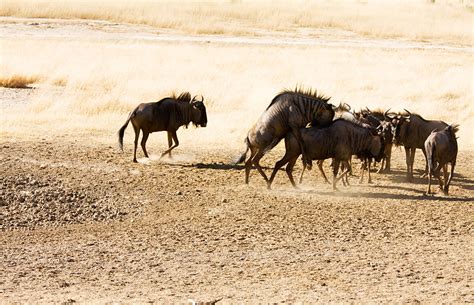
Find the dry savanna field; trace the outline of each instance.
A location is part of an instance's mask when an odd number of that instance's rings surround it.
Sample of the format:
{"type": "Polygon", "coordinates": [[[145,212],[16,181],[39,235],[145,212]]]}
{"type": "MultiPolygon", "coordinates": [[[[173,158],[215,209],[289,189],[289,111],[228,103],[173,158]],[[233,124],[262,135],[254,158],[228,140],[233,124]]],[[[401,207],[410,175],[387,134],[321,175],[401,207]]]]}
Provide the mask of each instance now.
{"type": "MultiPolygon", "coordinates": [[[[242,303],[375,303],[474,303],[473,261],[474,179],[472,168],[474,147],[473,1],[467,1],[260,1],[104,1],[61,1],[5,0],[0,7],[0,225],[0,303],[183,303],[195,302],[242,303]],[[243,151],[245,134],[279,91],[297,86],[316,89],[334,104],[349,103],[355,111],[365,107],[417,112],[426,118],[459,124],[459,154],[449,196],[435,189],[435,195],[426,195],[427,179],[420,177],[425,163],[421,151],[417,151],[414,182],[407,183],[404,147],[393,148],[391,174],[372,172],[373,183],[360,182],[360,161],[354,160],[354,177],[350,177],[350,185],[334,191],[314,168],[297,190],[292,187],[283,170],[279,172],[271,191],[254,169],[248,186],[244,182],[244,166],[231,163],[243,151]],[[158,158],[167,146],[166,133],[153,133],[148,140],[149,160],[138,150],[139,163],[132,163],[133,129],[126,129],[123,153],[117,148],[117,132],[136,105],[185,91],[204,96],[208,119],[207,128],[181,128],[178,132],[180,146],[174,150],[173,159],[158,158]]],[[[282,142],[261,160],[267,175],[285,150],[282,142]]],[[[296,175],[303,169],[298,161],[296,175]]]]}

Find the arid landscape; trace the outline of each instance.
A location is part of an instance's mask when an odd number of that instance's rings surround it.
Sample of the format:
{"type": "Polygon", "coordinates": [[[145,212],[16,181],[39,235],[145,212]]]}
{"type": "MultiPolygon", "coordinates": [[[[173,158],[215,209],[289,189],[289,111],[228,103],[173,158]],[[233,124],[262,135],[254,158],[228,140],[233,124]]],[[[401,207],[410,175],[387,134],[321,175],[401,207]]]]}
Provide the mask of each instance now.
{"type": "MultiPolygon", "coordinates": [[[[198,3],[105,1],[95,6],[86,1],[49,1],[35,8],[30,0],[6,1],[0,11],[0,171],[0,303],[187,303],[194,302],[245,303],[376,303],[474,303],[473,263],[474,179],[471,169],[474,161],[473,52],[472,5],[469,1],[404,2],[338,1],[312,1],[290,8],[288,4],[244,1],[198,3]],[[429,118],[459,124],[459,154],[449,196],[435,188],[435,195],[426,195],[427,179],[420,177],[425,163],[423,155],[418,149],[415,161],[415,182],[407,183],[404,147],[394,147],[391,174],[372,173],[373,184],[359,183],[360,163],[354,159],[354,177],[349,177],[350,185],[334,192],[314,167],[297,190],[292,187],[282,169],[270,191],[256,170],[252,170],[249,186],[244,183],[244,167],[232,161],[245,150],[245,134],[279,91],[297,86],[311,87],[328,96],[333,104],[348,103],[356,110],[367,107],[401,111],[405,108],[429,118]],[[178,132],[180,146],[174,150],[173,159],[158,157],[167,148],[166,133],[153,133],[148,140],[149,160],[138,150],[139,163],[133,163],[133,129],[126,129],[123,153],[117,147],[117,132],[135,105],[185,91],[204,96],[209,121],[206,128],[181,128],[178,132]],[[319,12],[320,18],[312,18],[311,11],[319,12]]],[[[285,152],[283,142],[261,160],[267,175],[285,152]]],[[[295,168],[298,176],[302,168],[300,161],[295,168]]],[[[326,175],[332,171],[326,161],[326,175]]]]}

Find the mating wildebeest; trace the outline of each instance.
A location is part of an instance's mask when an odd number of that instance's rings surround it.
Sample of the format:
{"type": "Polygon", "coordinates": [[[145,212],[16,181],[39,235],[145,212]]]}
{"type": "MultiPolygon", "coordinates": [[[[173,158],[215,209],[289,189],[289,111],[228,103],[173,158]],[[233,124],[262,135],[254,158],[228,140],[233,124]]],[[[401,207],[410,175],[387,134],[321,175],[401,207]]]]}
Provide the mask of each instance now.
{"type": "Polygon", "coordinates": [[[310,123],[317,126],[326,126],[332,122],[334,115],[333,105],[328,102],[330,98],[319,95],[315,92],[298,89],[292,91],[286,90],[275,96],[270,104],[255,124],[249,131],[245,141],[247,146],[246,150],[240,157],[236,163],[244,162],[249,149],[250,153],[245,162],[245,181],[248,185],[250,170],[253,163],[264,179],[268,182],[268,178],[259,164],[260,159],[269,151],[274,147],[289,133],[294,134],[296,140],[302,151],[303,159],[306,160],[305,150],[299,129],[305,127],[310,123]]]}
{"type": "Polygon", "coordinates": [[[449,186],[452,179],[456,162],[458,147],[455,133],[457,126],[453,126],[449,125],[444,129],[440,131],[433,130],[424,143],[428,168],[429,183],[427,193],[431,194],[431,178],[433,174],[439,181],[440,189],[447,195],[449,191],[449,186]],[[451,168],[449,178],[447,176],[447,164],[451,162],[451,168]],[[443,169],[444,179],[444,186],[439,173],[441,169],[443,169]]]}
{"type": "Polygon", "coordinates": [[[143,103],[138,105],[129,115],[128,119],[118,132],[118,137],[120,148],[123,149],[123,142],[124,132],[130,120],[135,131],[134,150],[133,162],[137,162],[136,153],[140,129],[143,133],[141,144],[145,157],[148,157],[145,144],[150,133],[160,131],[167,131],[168,135],[168,143],[169,147],[166,151],[162,153],[161,158],[168,153],[171,158],[171,151],[179,145],[179,143],[176,132],[181,126],[188,126],[191,122],[196,126],[206,127],[207,121],[207,117],[206,108],[203,102],[203,97],[199,102],[195,96],[192,100],[189,92],[184,92],[177,97],[174,95],[153,103],[143,103]]]}
{"type": "MultiPolygon", "coordinates": [[[[336,189],[336,183],[345,175],[350,171],[351,167],[349,161],[352,155],[373,156],[373,157],[380,156],[383,144],[381,136],[375,135],[368,129],[359,125],[355,122],[338,119],[327,127],[323,128],[312,127],[308,128],[303,128],[300,130],[304,146],[310,160],[321,160],[329,158],[334,158],[333,163],[333,189],[336,189]],[[338,178],[337,175],[339,168],[341,162],[345,170],[338,178]]],[[[292,174],[293,168],[301,152],[300,148],[293,134],[289,133],[285,138],[286,153],[282,159],[276,162],[275,167],[268,182],[268,187],[270,188],[276,174],[281,167],[288,163],[286,171],[292,185],[296,187],[292,174]]]]}
{"type": "MultiPolygon", "coordinates": [[[[406,108],[405,110],[409,115],[402,115],[386,114],[386,116],[392,120],[393,133],[396,145],[403,145],[405,149],[406,154],[407,174],[407,178],[409,181],[413,181],[413,167],[416,149],[421,149],[426,159],[426,154],[424,145],[425,141],[434,129],[442,130],[448,126],[448,124],[442,121],[436,120],[426,120],[419,115],[410,113],[406,108]]],[[[458,128],[457,126],[453,127],[453,131],[457,132],[458,128]]],[[[425,169],[425,175],[427,171],[427,163],[425,169]]]]}

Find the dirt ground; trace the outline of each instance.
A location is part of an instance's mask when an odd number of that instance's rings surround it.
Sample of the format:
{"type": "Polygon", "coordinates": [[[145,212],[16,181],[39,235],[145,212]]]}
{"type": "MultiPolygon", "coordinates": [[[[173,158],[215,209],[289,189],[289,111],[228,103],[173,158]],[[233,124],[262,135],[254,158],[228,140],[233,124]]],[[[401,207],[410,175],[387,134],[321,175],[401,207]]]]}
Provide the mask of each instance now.
{"type": "MultiPolygon", "coordinates": [[[[40,84],[37,89],[0,89],[0,114],[9,121],[0,131],[0,303],[26,302],[31,303],[179,303],[219,301],[223,303],[379,302],[384,303],[447,303],[474,302],[473,247],[474,194],[473,151],[462,146],[449,197],[439,192],[432,196],[426,196],[427,179],[418,178],[425,162],[419,150],[415,161],[416,177],[413,184],[405,180],[405,153],[400,147],[393,151],[392,174],[373,173],[373,184],[359,183],[359,162],[354,162],[354,177],[350,178],[351,185],[334,192],[316,170],[307,173],[300,189],[292,188],[283,170],[278,173],[272,190],[267,190],[263,179],[253,169],[250,184],[245,186],[243,167],[229,162],[245,147],[237,148],[233,137],[208,143],[214,136],[211,121],[206,130],[179,130],[181,145],[175,151],[173,160],[157,158],[164,149],[165,134],[152,134],[148,143],[151,160],[144,159],[139,150],[139,164],[132,163],[131,130],[126,133],[124,154],[116,149],[118,123],[87,126],[89,122],[108,116],[56,118],[27,112],[29,96],[40,95],[49,88],[40,84]]],[[[110,39],[114,44],[121,27],[94,36],[96,25],[74,32],[54,24],[43,27],[35,22],[24,21],[20,24],[3,22],[2,40],[33,36],[44,33],[57,40],[110,39]]],[[[267,172],[284,153],[281,144],[262,160],[267,172]]],[[[229,117],[222,111],[220,120],[240,120],[229,117]]],[[[351,43],[337,40],[345,47],[358,47],[351,43]]],[[[164,38],[168,44],[178,37],[172,35],[164,38]]],[[[330,173],[329,162],[325,162],[326,174],[330,173]]],[[[296,175],[302,170],[298,163],[296,175]]],[[[131,40],[140,39],[131,34],[131,40]]],[[[434,46],[441,51],[446,47],[434,46]]]]}
{"type": "MultiPolygon", "coordinates": [[[[450,195],[425,196],[426,180],[418,179],[412,184],[404,182],[403,151],[395,149],[393,174],[373,174],[374,184],[359,184],[355,176],[351,185],[335,193],[316,172],[310,172],[300,190],[292,189],[283,171],[278,176],[273,190],[266,190],[263,180],[253,171],[249,187],[243,183],[244,173],[242,167],[222,162],[237,152],[220,149],[192,151],[177,150],[176,158],[191,152],[197,156],[194,162],[170,162],[154,159],[136,164],[131,162],[131,144],[121,155],[112,144],[89,145],[80,141],[3,141],[1,145],[1,257],[0,298],[3,302],[20,301],[49,302],[165,302],[210,301],[223,298],[222,302],[350,302],[355,301],[396,302],[473,302],[472,246],[474,182],[469,165],[474,161],[472,152],[461,151],[450,195]]],[[[270,166],[276,158],[268,158],[264,165],[270,166]]],[[[160,146],[149,148],[158,154],[160,146]]]]}

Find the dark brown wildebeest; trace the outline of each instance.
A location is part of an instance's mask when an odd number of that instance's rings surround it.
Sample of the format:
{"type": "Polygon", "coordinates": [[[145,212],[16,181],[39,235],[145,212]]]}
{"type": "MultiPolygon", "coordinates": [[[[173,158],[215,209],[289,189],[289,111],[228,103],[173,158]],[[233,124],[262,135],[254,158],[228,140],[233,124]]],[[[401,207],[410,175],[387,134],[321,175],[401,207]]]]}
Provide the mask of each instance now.
{"type": "Polygon", "coordinates": [[[257,122],[248,132],[245,142],[247,147],[245,151],[235,163],[245,162],[245,181],[248,185],[250,170],[253,163],[264,179],[268,182],[268,178],[259,164],[260,159],[269,151],[274,147],[289,133],[293,133],[302,150],[304,158],[305,153],[300,132],[300,128],[306,127],[310,123],[315,126],[325,126],[332,122],[334,115],[333,105],[328,102],[330,98],[319,95],[315,92],[298,89],[292,91],[286,90],[275,96],[271,103],[260,117],[257,122]],[[246,158],[247,154],[250,149],[250,155],[246,158]]]}
{"type": "Polygon", "coordinates": [[[390,172],[391,168],[391,155],[393,143],[393,137],[391,125],[391,121],[386,115],[390,109],[384,112],[384,111],[379,109],[371,110],[367,107],[363,109],[358,113],[356,115],[361,121],[366,122],[376,129],[378,133],[382,135],[384,142],[384,150],[383,157],[381,160],[381,164],[378,172],[390,172]]]}
{"type": "Polygon", "coordinates": [[[440,180],[439,181],[440,188],[447,196],[449,191],[449,186],[453,176],[458,151],[458,147],[455,132],[457,130],[458,126],[449,125],[444,129],[440,131],[433,130],[424,143],[428,168],[428,173],[429,181],[427,193],[431,194],[431,179],[432,175],[440,180]],[[447,164],[451,163],[451,168],[449,178],[447,176],[447,164]],[[441,169],[443,169],[444,179],[444,186],[439,173],[441,169]]]}
{"type": "Polygon", "coordinates": [[[143,103],[138,105],[130,114],[126,122],[119,130],[118,135],[119,146],[123,151],[123,142],[124,132],[130,120],[135,131],[134,150],[133,162],[137,162],[136,153],[140,129],[143,133],[141,144],[145,157],[149,158],[146,149],[146,142],[150,133],[160,131],[167,131],[168,135],[168,143],[169,147],[166,151],[162,153],[161,158],[168,153],[171,158],[171,151],[179,145],[179,143],[176,132],[181,126],[188,126],[191,122],[196,126],[206,127],[207,121],[207,117],[206,108],[203,102],[203,97],[199,102],[195,96],[192,100],[189,92],[185,92],[177,97],[174,95],[153,103],[143,103]]]}
{"type": "Polygon", "coordinates": [[[389,173],[391,170],[391,154],[393,145],[393,141],[392,126],[390,122],[386,121],[381,121],[379,126],[377,128],[377,132],[382,135],[382,137],[384,141],[384,147],[383,156],[381,160],[380,168],[379,168],[378,172],[384,172],[389,173]]]}
{"type": "MultiPolygon", "coordinates": [[[[336,183],[350,171],[350,165],[349,161],[352,155],[357,155],[361,154],[365,157],[369,154],[374,157],[380,155],[383,145],[381,136],[375,135],[368,129],[359,125],[354,122],[338,119],[327,127],[323,128],[309,127],[311,128],[302,128],[300,131],[306,151],[310,160],[321,160],[329,158],[334,158],[333,163],[333,189],[336,190],[336,183]],[[341,162],[346,170],[337,178],[337,174],[341,162]]],[[[288,163],[286,171],[292,185],[296,187],[292,174],[293,168],[301,152],[301,150],[293,134],[289,133],[285,138],[286,153],[282,159],[276,162],[275,167],[268,182],[268,187],[270,188],[276,174],[281,167],[288,163]]]]}
{"type": "MultiPolygon", "coordinates": [[[[392,120],[392,130],[394,138],[394,143],[398,146],[403,145],[406,153],[407,175],[408,181],[413,181],[413,167],[416,149],[421,149],[426,159],[426,154],[424,144],[427,138],[434,129],[442,130],[448,126],[448,124],[442,121],[436,120],[426,120],[419,115],[410,113],[406,108],[405,110],[409,115],[402,115],[400,114],[396,115],[387,113],[386,116],[392,120]]],[[[456,133],[458,129],[456,125],[453,129],[456,133]]],[[[427,163],[425,169],[425,175],[427,172],[427,163]]]]}

